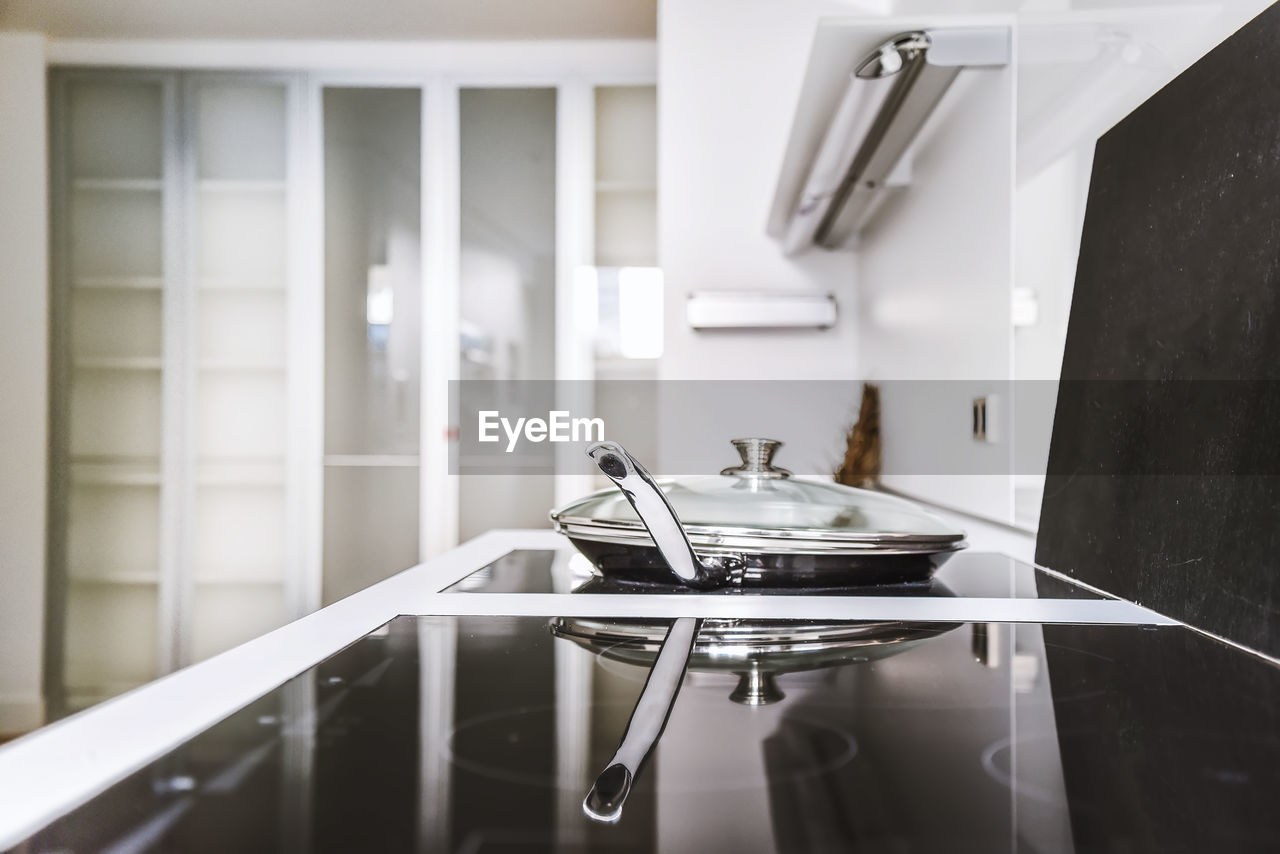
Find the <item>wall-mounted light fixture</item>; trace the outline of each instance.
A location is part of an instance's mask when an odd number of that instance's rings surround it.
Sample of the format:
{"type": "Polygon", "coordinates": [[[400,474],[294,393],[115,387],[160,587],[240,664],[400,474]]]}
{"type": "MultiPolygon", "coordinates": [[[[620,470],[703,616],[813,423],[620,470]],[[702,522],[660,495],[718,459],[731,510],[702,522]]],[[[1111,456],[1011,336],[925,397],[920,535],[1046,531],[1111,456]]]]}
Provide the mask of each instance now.
{"type": "Polygon", "coordinates": [[[689,326],[696,330],[727,329],[799,329],[808,328],[825,329],[834,325],[837,318],[837,308],[835,296],[828,292],[782,291],[703,291],[690,294],[686,306],[686,316],[689,326]]]}

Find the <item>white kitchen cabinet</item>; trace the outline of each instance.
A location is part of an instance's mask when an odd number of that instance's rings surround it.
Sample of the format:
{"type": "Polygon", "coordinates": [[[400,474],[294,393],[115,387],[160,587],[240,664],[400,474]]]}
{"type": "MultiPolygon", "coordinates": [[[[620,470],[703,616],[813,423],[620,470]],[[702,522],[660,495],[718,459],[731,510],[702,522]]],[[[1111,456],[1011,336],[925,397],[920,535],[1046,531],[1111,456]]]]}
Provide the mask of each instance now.
{"type": "Polygon", "coordinates": [[[291,390],[298,367],[287,360],[290,325],[291,206],[297,178],[288,158],[301,82],[292,76],[68,71],[52,77],[54,276],[48,691],[53,715],[72,711],[235,645],[300,615],[301,531],[289,506],[297,498],[290,455],[291,390]]]}
{"type": "Polygon", "coordinates": [[[462,484],[448,473],[448,383],[474,369],[466,343],[499,333],[483,288],[501,284],[490,261],[518,271],[520,298],[534,308],[487,365],[506,378],[581,378],[560,351],[580,267],[656,265],[656,96],[651,73],[631,70],[587,81],[563,71],[502,87],[427,73],[372,81],[346,72],[70,69],[52,71],[53,337],[47,679],[51,713],[57,717],[210,655],[396,572],[476,531],[529,518],[542,525],[554,496],[541,485],[502,512],[503,484],[462,484]]]}

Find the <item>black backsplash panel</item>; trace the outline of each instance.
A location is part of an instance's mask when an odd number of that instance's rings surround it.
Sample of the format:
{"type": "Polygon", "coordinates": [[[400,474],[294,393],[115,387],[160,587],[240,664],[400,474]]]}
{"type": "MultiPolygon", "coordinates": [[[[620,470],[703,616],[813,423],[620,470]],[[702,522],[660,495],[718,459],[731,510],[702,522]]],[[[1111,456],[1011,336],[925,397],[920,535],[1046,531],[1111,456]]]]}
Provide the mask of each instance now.
{"type": "Polygon", "coordinates": [[[1272,655],[1280,655],[1280,475],[1273,464],[1280,441],[1276,401],[1280,388],[1280,26],[1279,5],[1271,7],[1160,91],[1100,139],[1096,149],[1063,366],[1036,556],[1039,563],[1272,655]],[[1111,394],[1112,381],[1136,381],[1139,393],[1111,394]]]}

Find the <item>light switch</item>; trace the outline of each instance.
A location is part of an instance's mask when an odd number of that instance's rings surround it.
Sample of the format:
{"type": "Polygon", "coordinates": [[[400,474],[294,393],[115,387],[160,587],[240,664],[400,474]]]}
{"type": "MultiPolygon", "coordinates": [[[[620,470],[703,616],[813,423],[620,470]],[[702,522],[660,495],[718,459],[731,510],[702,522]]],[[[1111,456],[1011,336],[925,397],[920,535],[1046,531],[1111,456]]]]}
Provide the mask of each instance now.
{"type": "Polygon", "coordinates": [[[997,397],[993,395],[973,398],[972,409],[972,433],[974,441],[994,444],[997,440],[997,397]]]}

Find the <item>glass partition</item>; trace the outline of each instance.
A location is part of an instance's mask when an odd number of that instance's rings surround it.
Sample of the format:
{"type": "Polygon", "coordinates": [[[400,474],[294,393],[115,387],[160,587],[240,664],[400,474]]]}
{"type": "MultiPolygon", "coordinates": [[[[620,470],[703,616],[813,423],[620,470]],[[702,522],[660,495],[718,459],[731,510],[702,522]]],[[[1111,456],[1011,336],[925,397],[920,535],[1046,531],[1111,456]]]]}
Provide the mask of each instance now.
{"type": "MultiPolygon", "coordinates": [[[[460,192],[460,379],[549,380],[555,376],[556,204],[556,90],[550,88],[462,89],[459,108],[461,163],[460,192]]],[[[554,477],[532,474],[519,476],[471,475],[459,479],[459,540],[465,540],[492,528],[548,526],[547,514],[554,501],[554,477]]]]}
{"type": "Polygon", "coordinates": [[[322,600],[327,604],[418,562],[419,459],[421,352],[421,89],[412,88],[328,88],[323,93],[325,228],[325,474],[322,600]]]}

